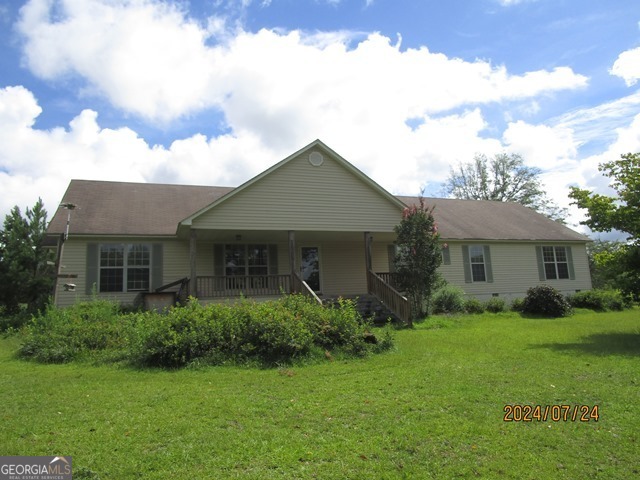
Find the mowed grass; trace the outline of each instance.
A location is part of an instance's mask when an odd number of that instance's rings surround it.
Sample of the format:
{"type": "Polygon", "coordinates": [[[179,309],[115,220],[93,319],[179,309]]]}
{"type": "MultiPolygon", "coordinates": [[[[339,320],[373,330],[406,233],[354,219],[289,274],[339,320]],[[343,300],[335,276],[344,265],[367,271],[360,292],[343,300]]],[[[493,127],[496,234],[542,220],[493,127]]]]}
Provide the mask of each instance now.
{"type": "Polygon", "coordinates": [[[564,319],[526,319],[514,313],[432,318],[410,331],[397,331],[395,351],[362,359],[276,369],[217,367],[169,371],[83,364],[43,365],[15,359],[19,337],[0,340],[0,455],[73,455],[74,478],[126,479],[285,478],[381,478],[628,479],[640,475],[640,311],[636,309],[622,312],[598,313],[583,311],[564,319]],[[503,422],[505,405],[599,405],[599,421],[503,422]]]}

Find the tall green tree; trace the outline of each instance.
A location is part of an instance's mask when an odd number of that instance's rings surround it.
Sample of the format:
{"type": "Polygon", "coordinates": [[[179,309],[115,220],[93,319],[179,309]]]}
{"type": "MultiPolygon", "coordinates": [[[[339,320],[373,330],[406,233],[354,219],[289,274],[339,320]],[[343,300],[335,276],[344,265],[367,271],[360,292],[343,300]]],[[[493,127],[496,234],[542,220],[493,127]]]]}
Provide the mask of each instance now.
{"type": "Polygon", "coordinates": [[[604,163],[599,166],[599,170],[606,176],[612,179],[610,186],[616,192],[616,196],[608,196],[594,193],[588,190],[572,187],[569,196],[579,208],[586,209],[588,218],[581,223],[598,232],[606,232],[617,230],[629,234],[628,241],[636,245],[640,245],[640,153],[628,153],[621,155],[620,159],[604,163]]]}
{"type": "Polygon", "coordinates": [[[619,245],[595,257],[608,272],[615,272],[615,287],[621,289],[625,293],[633,295],[636,299],[640,298],[640,153],[628,153],[621,155],[620,159],[603,163],[599,166],[599,170],[607,177],[613,180],[610,185],[616,193],[615,197],[594,193],[588,190],[572,187],[569,196],[578,207],[587,210],[587,219],[581,223],[588,226],[591,230],[599,232],[621,231],[628,234],[627,243],[619,245]]]}
{"type": "Polygon", "coordinates": [[[443,184],[443,188],[446,194],[461,199],[486,200],[509,202],[515,202],[531,208],[554,220],[564,223],[567,214],[567,210],[559,206],[546,196],[540,179],[541,169],[526,166],[521,155],[501,153],[490,159],[485,154],[477,154],[472,162],[458,164],[457,168],[450,168],[449,176],[443,184]]]}
{"type": "Polygon", "coordinates": [[[622,242],[602,241],[598,240],[589,245],[587,249],[593,287],[603,289],[617,289],[638,299],[640,290],[640,248],[622,242]]]}
{"type": "Polygon", "coordinates": [[[27,208],[25,217],[21,212],[19,207],[15,206],[5,218],[0,236],[0,303],[10,313],[16,312],[20,304],[25,304],[31,309],[37,309],[43,306],[46,302],[53,286],[53,268],[48,262],[54,261],[54,253],[44,246],[47,223],[47,213],[40,198],[33,208],[27,208]]]}
{"type": "Polygon", "coordinates": [[[419,204],[404,209],[402,221],[394,228],[397,235],[395,263],[400,286],[407,294],[410,303],[412,315],[409,323],[411,327],[413,318],[420,318],[428,315],[431,297],[438,278],[437,269],[441,263],[441,250],[437,226],[433,214],[434,207],[427,208],[424,198],[420,197],[419,204]]]}

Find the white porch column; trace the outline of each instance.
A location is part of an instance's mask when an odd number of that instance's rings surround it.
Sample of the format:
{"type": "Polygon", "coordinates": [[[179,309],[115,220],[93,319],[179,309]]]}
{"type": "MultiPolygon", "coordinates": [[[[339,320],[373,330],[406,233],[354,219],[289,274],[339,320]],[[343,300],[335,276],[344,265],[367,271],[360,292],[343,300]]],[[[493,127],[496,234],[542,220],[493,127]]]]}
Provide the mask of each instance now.
{"type": "Polygon", "coordinates": [[[197,264],[196,260],[197,252],[197,231],[194,229],[190,229],[190,271],[189,294],[191,296],[197,297],[197,264]]]}

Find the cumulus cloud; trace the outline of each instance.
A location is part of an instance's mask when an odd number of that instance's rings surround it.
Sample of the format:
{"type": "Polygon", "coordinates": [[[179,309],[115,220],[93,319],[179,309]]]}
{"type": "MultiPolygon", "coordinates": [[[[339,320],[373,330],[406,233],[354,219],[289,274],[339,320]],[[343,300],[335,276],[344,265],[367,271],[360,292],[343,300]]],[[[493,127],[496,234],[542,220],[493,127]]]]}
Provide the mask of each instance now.
{"type": "Polygon", "coordinates": [[[279,120],[293,109],[300,110],[303,101],[306,109],[349,110],[354,106],[362,111],[364,101],[395,105],[396,114],[413,116],[449,110],[470,103],[498,102],[533,97],[540,94],[585,86],[588,79],[566,67],[532,72],[521,75],[510,75],[505,68],[482,61],[469,62],[430,52],[426,47],[402,51],[386,37],[372,33],[351,48],[355,33],[343,32],[328,38],[326,33],[282,32],[263,30],[255,33],[239,31],[228,37],[220,34],[220,23],[212,30],[189,18],[186,12],[169,3],[148,0],[113,2],[91,1],[83,2],[32,0],[23,7],[18,29],[24,40],[25,64],[39,77],[51,80],[72,76],[83,78],[89,91],[102,95],[119,108],[151,120],[164,122],[208,108],[223,109],[234,128],[238,121],[259,122],[279,120]],[[249,105],[254,112],[250,116],[243,113],[249,105]]]}
{"type": "Polygon", "coordinates": [[[639,47],[625,51],[620,54],[610,70],[610,73],[623,79],[628,86],[634,86],[640,78],[640,47],[639,47]]]}
{"type": "Polygon", "coordinates": [[[504,144],[513,152],[521,154],[528,165],[545,170],[559,167],[566,163],[575,161],[577,153],[577,145],[574,139],[572,130],[565,127],[553,127],[545,125],[532,125],[520,120],[509,124],[503,135],[504,144]]]}
{"type": "Polygon", "coordinates": [[[146,1],[105,2],[95,1],[82,2],[34,0],[23,6],[17,29],[24,37],[24,61],[34,74],[44,79],[53,80],[75,75],[85,80],[90,91],[104,96],[119,108],[152,119],[165,121],[214,104],[220,94],[215,85],[222,86],[221,82],[215,80],[219,72],[216,63],[216,50],[206,46],[211,34],[207,29],[188,19],[182,10],[170,3],[146,1]]]}

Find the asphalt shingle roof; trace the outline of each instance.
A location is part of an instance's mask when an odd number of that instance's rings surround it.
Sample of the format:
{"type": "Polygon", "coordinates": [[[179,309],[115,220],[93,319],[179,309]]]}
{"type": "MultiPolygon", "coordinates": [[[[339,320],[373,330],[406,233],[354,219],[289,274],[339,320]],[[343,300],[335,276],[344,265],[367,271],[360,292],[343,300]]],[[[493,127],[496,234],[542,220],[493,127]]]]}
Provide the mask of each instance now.
{"type": "MultiPolygon", "coordinates": [[[[73,203],[79,207],[72,212],[71,233],[78,235],[155,235],[160,236],[175,235],[180,222],[233,190],[233,187],[221,187],[72,180],[61,203],[73,203]]],[[[435,205],[434,215],[442,238],[452,240],[496,240],[588,241],[588,238],[521,205],[514,203],[450,199],[426,198],[427,205],[435,205]]],[[[58,208],[47,230],[51,235],[64,233],[67,215],[66,209],[58,208]]],[[[419,202],[417,197],[398,196],[397,198],[408,205],[419,202]]]]}
{"type": "MultiPolygon", "coordinates": [[[[73,210],[70,231],[76,234],[103,235],[175,235],[179,222],[231,191],[231,187],[192,186],[159,184],[72,180],[63,198],[62,203],[72,203],[78,206],[73,210]]],[[[48,226],[48,232],[54,234],[62,233],[66,225],[67,213],[65,209],[59,208],[48,226]]]]}
{"type": "MultiPolygon", "coordinates": [[[[516,240],[523,241],[527,240],[536,241],[540,240],[577,241],[589,241],[588,237],[581,234],[532,210],[517,203],[492,201],[431,198],[424,198],[427,206],[435,205],[434,214],[442,239],[478,240],[516,240]]],[[[407,205],[418,204],[418,197],[397,196],[402,201],[407,205]]]]}

